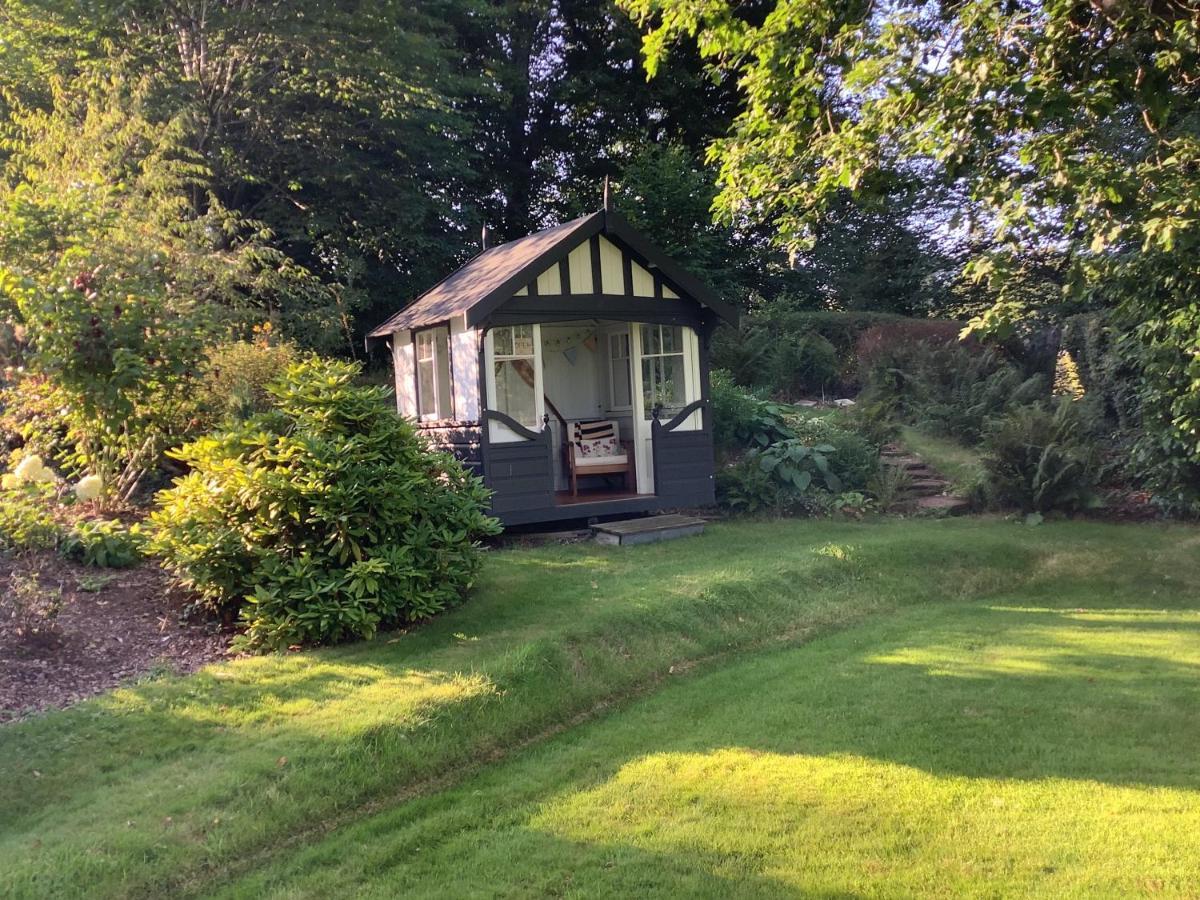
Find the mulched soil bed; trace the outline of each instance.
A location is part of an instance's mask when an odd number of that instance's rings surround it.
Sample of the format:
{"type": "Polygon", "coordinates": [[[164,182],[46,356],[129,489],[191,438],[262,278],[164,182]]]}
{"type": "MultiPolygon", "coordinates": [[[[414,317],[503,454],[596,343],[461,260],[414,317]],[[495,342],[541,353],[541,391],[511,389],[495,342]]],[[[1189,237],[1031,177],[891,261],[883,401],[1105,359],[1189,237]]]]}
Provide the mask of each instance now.
{"type": "Polygon", "coordinates": [[[211,623],[188,623],[181,620],[186,599],[171,590],[168,578],[159,567],[149,562],[124,570],[93,569],[70,562],[51,552],[0,559],[0,723],[46,708],[67,706],[155,671],[191,672],[226,655],[232,634],[211,623]],[[44,597],[52,597],[61,590],[62,603],[53,628],[35,634],[12,617],[15,596],[28,595],[33,573],[44,597]]]}

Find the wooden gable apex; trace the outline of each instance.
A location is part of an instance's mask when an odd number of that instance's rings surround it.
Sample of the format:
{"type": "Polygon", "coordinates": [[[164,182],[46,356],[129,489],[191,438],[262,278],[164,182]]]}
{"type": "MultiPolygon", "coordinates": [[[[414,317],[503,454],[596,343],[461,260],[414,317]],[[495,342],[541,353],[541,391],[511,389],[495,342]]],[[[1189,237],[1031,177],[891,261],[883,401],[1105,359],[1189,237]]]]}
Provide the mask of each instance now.
{"type": "MultiPolygon", "coordinates": [[[[657,318],[674,321],[688,317],[714,321],[703,309],[732,324],[737,323],[738,312],[631,227],[617,212],[605,209],[507,243],[488,248],[367,334],[368,344],[396,332],[445,323],[460,315],[467,329],[482,326],[507,303],[538,307],[551,316],[578,312],[590,305],[595,313],[623,308],[629,317],[654,310],[657,318]]],[[[510,309],[506,314],[511,318],[517,312],[510,309]]]]}
{"type": "Polygon", "coordinates": [[[602,303],[628,300],[661,302],[674,300],[698,304],[733,325],[738,321],[737,311],[640,234],[619,214],[611,210],[603,210],[577,221],[579,226],[548,250],[531,261],[503,287],[482,300],[466,312],[467,324],[472,327],[483,322],[508,300],[564,298],[564,309],[572,305],[565,298],[591,298],[602,303]]]}
{"type": "Polygon", "coordinates": [[[587,294],[650,298],[680,299],[680,295],[662,275],[647,268],[627,250],[617,245],[604,234],[595,234],[574,248],[562,259],[546,267],[527,285],[514,292],[514,296],[554,296],[587,294]]]}

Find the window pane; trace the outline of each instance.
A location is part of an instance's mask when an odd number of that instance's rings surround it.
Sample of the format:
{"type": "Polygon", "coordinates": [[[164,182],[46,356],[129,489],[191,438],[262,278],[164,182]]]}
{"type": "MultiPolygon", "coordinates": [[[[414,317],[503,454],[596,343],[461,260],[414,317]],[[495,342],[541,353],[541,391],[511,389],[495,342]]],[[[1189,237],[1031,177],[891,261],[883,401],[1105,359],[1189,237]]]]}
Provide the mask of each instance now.
{"type": "Polygon", "coordinates": [[[661,405],[663,415],[672,415],[686,406],[683,361],[682,357],[677,356],[650,357],[642,361],[645,416],[650,419],[655,405],[661,405]]]}
{"type": "Polygon", "coordinates": [[[614,359],[627,359],[629,356],[629,334],[611,334],[610,339],[611,354],[614,359]]]}
{"type": "Polygon", "coordinates": [[[628,358],[615,358],[612,362],[612,387],[613,395],[612,402],[615,407],[629,407],[632,403],[632,392],[630,366],[628,358]]]}
{"type": "Polygon", "coordinates": [[[537,426],[535,404],[533,363],[528,360],[497,360],[494,367],[496,398],[498,410],[512,417],[522,424],[532,428],[537,426]]]}
{"type": "Polygon", "coordinates": [[[512,355],[513,341],[512,328],[504,327],[494,329],[493,333],[494,347],[494,353],[498,356],[505,356],[512,355]]]}
{"type": "Polygon", "coordinates": [[[435,370],[433,359],[419,361],[417,366],[418,382],[419,415],[423,417],[437,414],[436,403],[435,370]]]}
{"type": "Polygon", "coordinates": [[[433,357],[434,337],[433,332],[427,331],[421,331],[416,336],[416,340],[417,356],[418,360],[427,360],[433,357]]]}
{"type": "Polygon", "coordinates": [[[643,355],[651,355],[661,353],[661,340],[660,327],[656,325],[641,325],[642,345],[642,351],[643,355]]]}
{"type": "Polygon", "coordinates": [[[683,351],[681,327],[677,326],[664,326],[660,328],[662,352],[667,353],[679,353],[683,351]]]}
{"type": "Polygon", "coordinates": [[[533,325],[522,325],[512,327],[512,337],[513,355],[530,357],[534,356],[533,325]]]}

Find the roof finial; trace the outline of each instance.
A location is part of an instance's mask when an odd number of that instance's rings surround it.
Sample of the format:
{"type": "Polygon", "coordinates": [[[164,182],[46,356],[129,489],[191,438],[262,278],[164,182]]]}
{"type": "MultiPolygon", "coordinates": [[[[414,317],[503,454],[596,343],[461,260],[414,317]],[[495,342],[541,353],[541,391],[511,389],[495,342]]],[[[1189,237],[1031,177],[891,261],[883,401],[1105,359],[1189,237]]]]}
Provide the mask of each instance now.
{"type": "Polygon", "coordinates": [[[489,247],[489,231],[488,227],[485,223],[482,227],[481,240],[482,249],[486,251],[489,247]]]}
{"type": "Polygon", "coordinates": [[[609,176],[605,174],[603,185],[602,206],[604,211],[611,211],[612,207],[611,202],[611,196],[609,180],[609,176]]]}

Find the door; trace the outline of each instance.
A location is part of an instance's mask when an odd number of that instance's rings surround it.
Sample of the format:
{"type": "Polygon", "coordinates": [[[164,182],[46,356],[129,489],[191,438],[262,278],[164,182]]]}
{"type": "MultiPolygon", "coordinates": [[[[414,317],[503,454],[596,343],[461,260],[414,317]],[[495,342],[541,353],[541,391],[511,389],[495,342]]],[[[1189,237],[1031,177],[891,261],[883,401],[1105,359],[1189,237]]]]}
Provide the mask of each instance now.
{"type": "MultiPolygon", "coordinates": [[[[693,329],[674,325],[631,323],[631,336],[635,444],[639,493],[657,493],[654,476],[654,443],[652,429],[656,407],[660,421],[666,422],[700,397],[699,345],[697,336],[693,329]]],[[[702,428],[702,413],[697,409],[676,427],[675,431],[694,431],[702,428]]]]}

